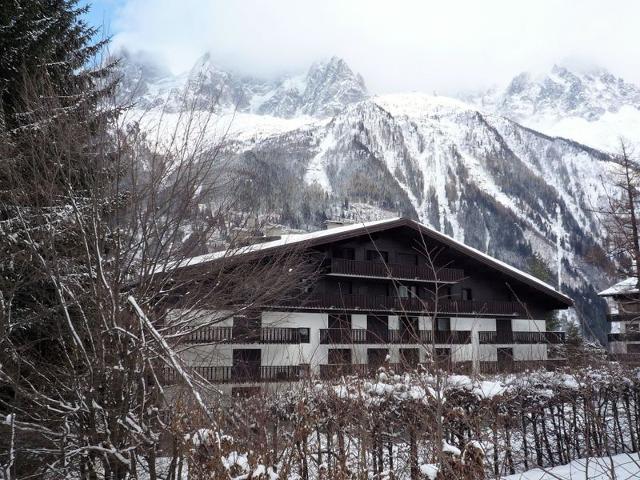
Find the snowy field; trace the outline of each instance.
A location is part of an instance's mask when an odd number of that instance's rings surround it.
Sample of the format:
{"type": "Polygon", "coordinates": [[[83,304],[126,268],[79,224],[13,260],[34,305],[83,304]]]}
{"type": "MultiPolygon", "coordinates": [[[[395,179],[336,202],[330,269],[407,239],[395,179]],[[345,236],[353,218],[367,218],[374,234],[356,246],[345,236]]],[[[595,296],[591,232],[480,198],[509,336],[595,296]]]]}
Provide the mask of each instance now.
{"type": "Polygon", "coordinates": [[[506,480],[605,480],[623,480],[640,479],[640,460],[637,453],[631,454],[622,454],[611,457],[582,459],[576,460],[567,465],[560,466],[544,470],[536,469],[502,478],[506,480]]]}

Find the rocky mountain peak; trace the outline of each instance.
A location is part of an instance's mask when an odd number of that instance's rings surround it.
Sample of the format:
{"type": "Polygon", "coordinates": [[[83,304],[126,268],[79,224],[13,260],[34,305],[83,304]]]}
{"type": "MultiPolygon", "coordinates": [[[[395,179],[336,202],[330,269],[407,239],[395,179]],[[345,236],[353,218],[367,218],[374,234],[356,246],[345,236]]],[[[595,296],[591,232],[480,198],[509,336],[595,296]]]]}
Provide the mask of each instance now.
{"type": "Polygon", "coordinates": [[[354,73],[344,60],[334,56],[327,62],[313,64],[307,75],[306,88],[302,98],[302,108],[304,113],[317,116],[332,116],[343,110],[344,106],[353,103],[364,100],[368,95],[363,78],[358,74],[354,73]]]}
{"type": "Polygon", "coordinates": [[[134,94],[137,104],[144,108],[153,108],[169,101],[168,111],[178,111],[185,98],[189,100],[189,107],[197,109],[235,110],[239,112],[288,118],[304,115],[319,117],[333,116],[340,112],[349,104],[363,100],[368,96],[364,81],[360,75],[353,72],[347,63],[339,57],[333,57],[325,62],[314,63],[306,74],[289,75],[276,79],[270,79],[244,75],[224,68],[217,64],[210,53],[205,53],[195,63],[188,73],[176,77],[168,71],[129,54],[122,55],[121,65],[122,73],[129,83],[126,87],[127,93],[134,94]]]}

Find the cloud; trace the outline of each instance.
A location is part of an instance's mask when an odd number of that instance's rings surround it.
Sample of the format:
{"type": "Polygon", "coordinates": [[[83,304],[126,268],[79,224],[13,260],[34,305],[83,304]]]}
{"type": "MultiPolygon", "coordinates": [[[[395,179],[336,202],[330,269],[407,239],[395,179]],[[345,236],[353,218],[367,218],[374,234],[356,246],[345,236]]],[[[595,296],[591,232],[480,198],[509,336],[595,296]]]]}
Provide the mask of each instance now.
{"type": "Polygon", "coordinates": [[[640,16],[640,3],[626,0],[581,0],[540,0],[529,2],[509,0],[394,0],[324,0],[315,2],[303,0],[124,0],[114,14],[111,30],[115,32],[113,45],[131,50],[146,50],[159,57],[176,73],[187,69],[207,50],[220,65],[243,73],[268,76],[305,70],[313,61],[335,55],[345,58],[351,66],[362,74],[372,92],[419,90],[446,93],[504,82],[522,70],[541,70],[570,59],[574,63],[600,65],[629,80],[640,83],[640,64],[637,60],[637,46],[640,42],[637,20],[640,16]]]}

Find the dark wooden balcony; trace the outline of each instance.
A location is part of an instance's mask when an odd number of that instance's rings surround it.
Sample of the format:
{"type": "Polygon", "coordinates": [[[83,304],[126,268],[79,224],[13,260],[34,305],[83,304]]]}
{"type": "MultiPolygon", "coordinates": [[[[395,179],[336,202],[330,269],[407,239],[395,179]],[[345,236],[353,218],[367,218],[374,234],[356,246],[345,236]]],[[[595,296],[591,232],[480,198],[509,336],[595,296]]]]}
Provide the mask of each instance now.
{"type": "Polygon", "coordinates": [[[415,298],[408,298],[368,295],[355,295],[326,294],[322,295],[311,295],[299,304],[287,306],[297,308],[327,310],[352,311],[375,311],[434,314],[443,315],[511,316],[523,316],[527,314],[525,305],[518,302],[501,301],[449,300],[441,300],[436,303],[432,301],[415,298]]]}
{"type": "Polygon", "coordinates": [[[226,327],[216,326],[207,326],[198,329],[185,336],[184,341],[188,343],[249,343],[272,344],[298,344],[302,342],[308,342],[309,334],[309,328],[280,328],[274,327],[256,328],[254,329],[248,328],[226,327]]]}
{"type": "Polygon", "coordinates": [[[607,314],[606,317],[607,321],[612,322],[623,322],[640,321],[640,313],[619,313],[615,314],[607,314]]]}
{"type": "Polygon", "coordinates": [[[349,276],[380,278],[389,278],[405,280],[411,280],[431,282],[454,283],[461,281],[464,277],[464,271],[460,269],[440,268],[433,269],[425,266],[419,266],[377,262],[371,261],[359,261],[333,258],[330,263],[329,270],[329,274],[335,274],[349,276]]]}
{"type": "Polygon", "coordinates": [[[420,330],[416,332],[400,330],[392,330],[372,331],[364,329],[343,329],[337,328],[333,329],[320,329],[320,344],[430,344],[434,343],[439,344],[463,344],[470,343],[471,339],[469,331],[442,331],[420,330]]]}
{"type": "MultiPolygon", "coordinates": [[[[234,366],[195,366],[188,369],[191,374],[197,377],[200,377],[212,383],[248,383],[271,382],[287,382],[299,380],[308,376],[309,372],[308,366],[298,365],[272,366],[243,364],[234,366]]],[[[164,384],[173,384],[182,382],[180,376],[176,374],[175,370],[167,368],[163,370],[164,384]]]]}
{"type": "Polygon", "coordinates": [[[565,332],[507,332],[485,331],[479,331],[479,344],[560,344],[565,343],[565,332]]]}
{"type": "Polygon", "coordinates": [[[640,342],[640,332],[629,332],[625,333],[608,333],[608,342],[640,342]]]}
{"type": "Polygon", "coordinates": [[[546,360],[516,361],[503,361],[499,362],[495,361],[483,361],[479,362],[479,371],[483,374],[510,373],[518,373],[533,370],[543,370],[552,371],[563,368],[568,367],[568,361],[565,359],[550,359],[546,360]]]}

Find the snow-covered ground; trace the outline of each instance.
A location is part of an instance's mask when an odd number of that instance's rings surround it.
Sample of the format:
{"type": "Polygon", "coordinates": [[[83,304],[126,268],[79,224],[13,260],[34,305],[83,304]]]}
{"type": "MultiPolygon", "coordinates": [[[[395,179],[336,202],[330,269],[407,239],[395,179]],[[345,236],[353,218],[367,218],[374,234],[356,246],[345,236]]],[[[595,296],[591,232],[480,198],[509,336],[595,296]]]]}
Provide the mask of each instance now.
{"type": "Polygon", "coordinates": [[[589,458],[576,460],[566,465],[556,467],[547,469],[536,469],[502,478],[505,480],[553,480],[623,480],[640,479],[640,460],[637,452],[632,454],[622,454],[609,457],[589,458]]]}

